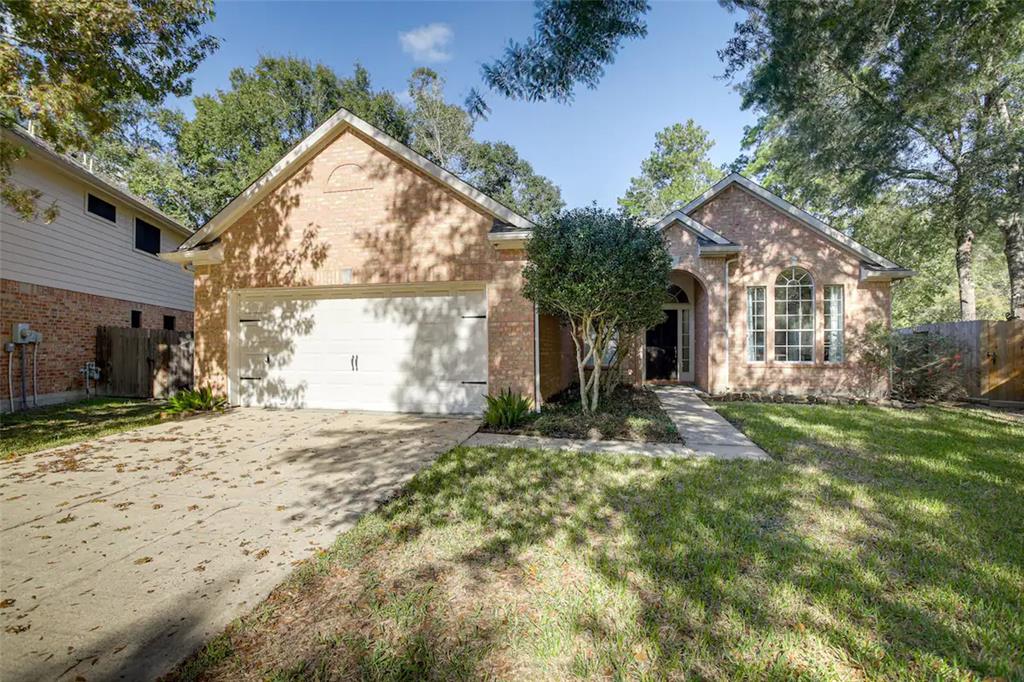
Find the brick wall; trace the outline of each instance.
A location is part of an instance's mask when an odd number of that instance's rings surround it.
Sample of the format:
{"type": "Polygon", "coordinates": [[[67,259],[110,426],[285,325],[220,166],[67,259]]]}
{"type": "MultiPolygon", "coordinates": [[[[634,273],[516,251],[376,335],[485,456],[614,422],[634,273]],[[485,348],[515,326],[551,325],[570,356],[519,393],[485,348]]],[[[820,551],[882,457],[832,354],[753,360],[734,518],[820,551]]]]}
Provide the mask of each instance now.
{"type": "Polygon", "coordinates": [[[224,392],[227,387],[228,361],[227,349],[228,303],[230,292],[249,288],[338,286],[348,279],[352,285],[445,282],[477,282],[488,288],[489,382],[492,390],[510,387],[532,397],[534,380],[533,307],[520,293],[523,251],[495,249],[486,238],[494,219],[367,138],[348,129],[220,235],[225,257],[222,264],[196,267],[196,382],[224,392]]]}
{"type": "MultiPolygon", "coordinates": [[[[142,328],[163,329],[163,315],[175,315],[177,330],[190,331],[193,326],[193,312],[167,308],[106,297],[3,279],[0,283],[0,341],[5,343],[11,339],[12,324],[24,321],[44,335],[38,353],[38,395],[80,390],[83,386],[82,378],[78,371],[86,362],[95,360],[96,327],[100,325],[130,327],[132,309],[142,311],[142,328]]],[[[0,364],[0,397],[7,398],[7,353],[2,353],[0,364]]],[[[13,358],[14,394],[20,396],[20,350],[16,350],[13,358]]],[[[31,346],[27,352],[27,390],[31,396],[31,346]]]]}
{"type": "MultiPolygon", "coordinates": [[[[805,393],[876,394],[885,388],[886,378],[873,375],[859,362],[857,341],[868,322],[876,320],[888,324],[890,320],[890,284],[886,282],[860,282],[860,258],[834,245],[818,233],[747,191],[733,185],[694,212],[693,217],[743,247],[742,253],[731,267],[729,282],[729,374],[725,381],[711,381],[713,390],[770,391],[805,393]],[[814,282],[814,362],[806,364],[778,362],[773,359],[774,297],[773,287],[778,274],[793,265],[808,270],[814,282]],[[844,289],[846,362],[834,364],[824,363],[823,291],[825,285],[842,285],[844,289]],[[766,361],[761,363],[748,362],[746,338],[746,290],[747,286],[764,286],[766,290],[766,361]]],[[[715,308],[722,305],[722,298],[711,291],[708,301],[712,375],[725,356],[715,351],[715,333],[725,322],[715,322],[715,308]]]]}

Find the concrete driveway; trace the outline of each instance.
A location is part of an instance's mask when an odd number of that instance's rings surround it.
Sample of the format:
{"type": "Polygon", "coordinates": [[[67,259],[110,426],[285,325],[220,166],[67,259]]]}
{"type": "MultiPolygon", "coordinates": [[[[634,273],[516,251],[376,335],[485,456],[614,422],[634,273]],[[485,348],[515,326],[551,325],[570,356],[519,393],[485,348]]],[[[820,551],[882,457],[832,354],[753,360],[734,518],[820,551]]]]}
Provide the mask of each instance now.
{"type": "Polygon", "coordinates": [[[146,679],[156,677],[259,602],[293,570],[293,565],[332,541],[424,465],[473,433],[476,420],[309,410],[293,411],[241,410],[161,425],[27,456],[0,466],[0,679],[146,679]]]}

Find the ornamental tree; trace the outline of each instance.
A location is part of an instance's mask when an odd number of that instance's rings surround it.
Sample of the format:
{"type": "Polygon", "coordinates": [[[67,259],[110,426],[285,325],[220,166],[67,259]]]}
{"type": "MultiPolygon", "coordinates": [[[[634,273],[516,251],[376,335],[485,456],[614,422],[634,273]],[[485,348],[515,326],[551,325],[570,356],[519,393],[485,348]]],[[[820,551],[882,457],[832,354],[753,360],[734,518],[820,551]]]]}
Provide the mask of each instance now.
{"type": "Polygon", "coordinates": [[[615,364],[617,353],[628,352],[628,343],[616,344],[616,340],[630,338],[663,320],[662,303],[672,263],[661,234],[625,214],[595,207],[586,207],[565,212],[549,223],[535,228],[526,249],[528,262],[524,270],[523,296],[535,302],[541,312],[555,316],[567,325],[574,343],[583,413],[591,414],[600,404],[602,363],[615,364]],[[592,362],[593,368],[588,377],[587,368],[592,362]]]}

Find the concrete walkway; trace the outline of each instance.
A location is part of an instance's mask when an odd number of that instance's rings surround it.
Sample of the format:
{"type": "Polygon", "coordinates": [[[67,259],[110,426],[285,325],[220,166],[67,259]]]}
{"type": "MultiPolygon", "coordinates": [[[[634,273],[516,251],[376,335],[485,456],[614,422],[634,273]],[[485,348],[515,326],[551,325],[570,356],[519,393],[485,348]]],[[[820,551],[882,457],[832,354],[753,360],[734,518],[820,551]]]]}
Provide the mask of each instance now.
{"type": "Polygon", "coordinates": [[[726,459],[769,459],[768,455],[741,432],[701,399],[692,387],[685,386],[657,386],[654,390],[667,414],[676,426],[686,445],[702,456],[726,459]]]}
{"type": "Polygon", "coordinates": [[[686,444],[668,443],[571,439],[487,433],[476,433],[465,444],[472,446],[489,446],[540,449],[609,454],[636,454],[653,457],[672,458],[702,458],[726,460],[766,460],[770,457],[698,397],[691,388],[673,386],[654,389],[666,412],[675,424],[686,444]]]}

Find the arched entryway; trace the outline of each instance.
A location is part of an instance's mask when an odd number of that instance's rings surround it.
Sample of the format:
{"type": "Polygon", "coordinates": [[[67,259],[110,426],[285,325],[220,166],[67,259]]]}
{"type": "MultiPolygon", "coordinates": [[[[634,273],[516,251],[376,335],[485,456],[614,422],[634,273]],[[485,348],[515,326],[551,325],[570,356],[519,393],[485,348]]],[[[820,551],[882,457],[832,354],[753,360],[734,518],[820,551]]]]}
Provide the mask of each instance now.
{"type": "Polygon", "coordinates": [[[706,297],[704,288],[698,279],[683,271],[674,271],[667,286],[662,307],[666,317],[662,322],[646,331],[644,351],[644,380],[649,383],[694,383],[701,386],[706,382],[706,367],[701,361],[707,354],[706,323],[706,297]]]}

